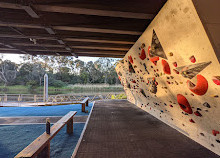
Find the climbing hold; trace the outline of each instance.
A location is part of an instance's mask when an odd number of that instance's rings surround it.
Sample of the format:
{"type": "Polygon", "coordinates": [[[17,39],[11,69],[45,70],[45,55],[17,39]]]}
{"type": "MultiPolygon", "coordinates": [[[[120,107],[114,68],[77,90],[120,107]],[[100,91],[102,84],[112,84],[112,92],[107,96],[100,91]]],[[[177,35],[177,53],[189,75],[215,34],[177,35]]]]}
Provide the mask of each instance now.
{"type": "Polygon", "coordinates": [[[174,67],[177,67],[177,62],[173,62],[174,67]]]}
{"type": "Polygon", "coordinates": [[[220,140],[216,140],[216,142],[220,143],[220,140]]]}
{"type": "Polygon", "coordinates": [[[210,108],[212,107],[208,104],[210,103],[205,102],[204,104],[203,102],[203,106],[208,107],[206,108],[210,108]]]}
{"type": "Polygon", "coordinates": [[[131,64],[133,64],[133,60],[131,55],[127,57],[129,58],[128,59],[131,64]]]}
{"type": "Polygon", "coordinates": [[[194,77],[203,70],[209,65],[212,63],[211,60],[210,62],[206,62],[195,64],[184,66],[176,68],[176,70],[180,72],[183,77],[191,79],[194,77]]]}
{"type": "Polygon", "coordinates": [[[200,133],[200,135],[205,136],[203,133],[200,133]]]}
{"type": "Polygon", "coordinates": [[[195,63],[196,61],[195,57],[193,56],[192,56],[189,58],[192,63],[195,63]]]}
{"type": "Polygon", "coordinates": [[[143,50],[142,48],[141,53],[139,56],[140,59],[144,60],[146,58],[146,54],[144,48],[143,50]]]}
{"type": "Polygon", "coordinates": [[[212,134],[215,136],[218,134],[220,134],[220,132],[215,130],[212,130],[212,134]]]}
{"type": "Polygon", "coordinates": [[[121,77],[119,75],[118,77],[121,82],[121,77]]]}
{"type": "Polygon", "coordinates": [[[154,31],[156,30],[153,30],[152,41],[151,46],[150,57],[160,57],[166,59],[167,59],[166,55],[160,42],[158,37],[157,36],[156,32],[154,31]]]}
{"type": "Polygon", "coordinates": [[[143,89],[140,89],[140,92],[144,95],[142,96],[147,97],[143,89]]]}
{"type": "Polygon", "coordinates": [[[180,106],[180,108],[184,111],[189,114],[192,114],[193,112],[191,107],[188,101],[183,95],[179,94],[177,94],[177,101],[180,106]]]}
{"type": "Polygon", "coordinates": [[[134,80],[130,81],[133,83],[136,83],[136,81],[134,80]]]}
{"type": "Polygon", "coordinates": [[[131,63],[129,61],[129,72],[131,73],[135,73],[135,71],[131,63]]]}
{"type": "Polygon", "coordinates": [[[202,95],[203,95],[207,92],[208,88],[208,81],[201,75],[197,75],[197,85],[194,85],[192,82],[188,80],[187,83],[188,88],[194,93],[201,96],[202,95]]]}
{"type": "Polygon", "coordinates": [[[169,106],[172,107],[174,106],[170,104],[169,106]]]}
{"type": "Polygon", "coordinates": [[[220,96],[216,95],[210,95],[211,97],[218,98],[220,96]]]}
{"type": "Polygon", "coordinates": [[[200,112],[197,111],[193,113],[196,114],[194,115],[201,117],[202,116],[200,112]]]}
{"type": "Polygon", "coordinates": [[[170,67],[168,63],[166,62],[168,61],[162,60],[162,64],[164,73],[167,74],[171,74],[170,67]]]}
{"type": "Polygon", "coordinates": [[[193,119],[188,120],[192,123],[195,123],[193,119]]]}
{"type": "Polygon", "coordinates": [[[173,56],[173,53],[171,52],[168,53],[169,56],[173,56]]]}
{"type": "Polygon", "coordinates": [[[159,58],[158,56],[152,57],[150,56],[151,48],[149,45],[148,50],[148,56],[151,62],[155,65],[157,65],[157,60],[158,62],[159,58]]]}
{"type": "Polygon", "coordinates": [[[212,81],[213,79],[213,81],[216,85],[220,85],[220,76],[213,76],[212,81]]]}
{"type": "Polygon", "coordinates": [[[177,74],[180,74],[178,73],[180,72],[175,69],[172,70],[177,74]]]}

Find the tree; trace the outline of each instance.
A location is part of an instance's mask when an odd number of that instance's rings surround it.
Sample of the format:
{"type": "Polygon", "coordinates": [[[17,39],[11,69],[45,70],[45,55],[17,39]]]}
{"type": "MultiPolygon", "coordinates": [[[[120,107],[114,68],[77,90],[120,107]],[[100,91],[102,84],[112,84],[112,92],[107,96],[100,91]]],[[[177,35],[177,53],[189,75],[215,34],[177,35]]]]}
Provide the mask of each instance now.
{"type": "Polygon", "coordinates": [[[3,81],[5,86],[9,84],[13,84],[12,83],[15,79],[17,75],[17,65],[13,62],[9,61],[11,60],[7,60],[3,61],[1,58],[0,60],[0,80],[3,81]]]}

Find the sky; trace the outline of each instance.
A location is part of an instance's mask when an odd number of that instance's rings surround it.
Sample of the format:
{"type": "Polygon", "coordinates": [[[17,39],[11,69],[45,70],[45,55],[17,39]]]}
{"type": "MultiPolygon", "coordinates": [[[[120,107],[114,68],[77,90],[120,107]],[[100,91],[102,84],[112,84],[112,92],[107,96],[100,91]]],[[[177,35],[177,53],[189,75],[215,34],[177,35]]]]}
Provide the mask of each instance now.
{"type": "MultiPolygon", "coordinates": [[[[17,63],[21,63],[22,61],[21,57],[20,59],[21,54],[3,54],[3,60],[7,60],[7,59],[13,62],[17,63]]],[[[93,61],[93,62],[97,60],[98,60],[99,57],[79,57],[78,59],[83,61],[86,62],[93,61]]]]}

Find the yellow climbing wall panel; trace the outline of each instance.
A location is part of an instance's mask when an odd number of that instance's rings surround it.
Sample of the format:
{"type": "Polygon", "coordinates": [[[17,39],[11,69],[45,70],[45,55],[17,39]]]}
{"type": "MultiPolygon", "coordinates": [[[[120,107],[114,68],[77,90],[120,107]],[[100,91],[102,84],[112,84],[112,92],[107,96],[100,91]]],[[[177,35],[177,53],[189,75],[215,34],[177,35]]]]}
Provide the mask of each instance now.
{"type": "Polygon", "coordinates": [[[117,73],[127,95],[128,100],[157,118],[164,122],[216,153],[220,155],[220,68],[218,60],[211,44],[197,13],[191,0],[169,0],[142,35],[125,56],[124,59],[117,64],[116,69],[117,73]]]}

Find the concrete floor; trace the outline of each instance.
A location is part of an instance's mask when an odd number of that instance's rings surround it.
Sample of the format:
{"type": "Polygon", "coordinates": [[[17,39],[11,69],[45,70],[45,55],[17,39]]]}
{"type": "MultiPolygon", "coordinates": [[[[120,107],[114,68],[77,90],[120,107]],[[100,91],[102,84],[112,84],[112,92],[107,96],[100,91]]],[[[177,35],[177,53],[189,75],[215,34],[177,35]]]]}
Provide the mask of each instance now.
{"type": "Polygon", "coordinates": [[[80,145],[76,155],[77,158],[218,158],[220,157],[189,138],[150,115],[127,101],[123,100],[112,100],[108,101],[100,101],[96,102],[87,127],[80,145]]]}

